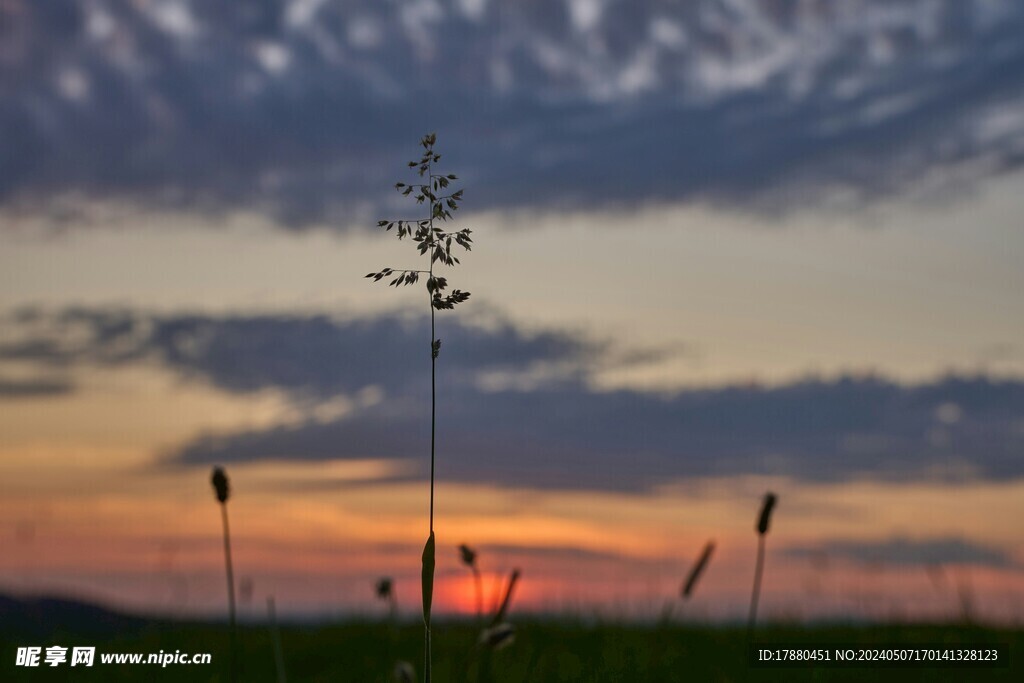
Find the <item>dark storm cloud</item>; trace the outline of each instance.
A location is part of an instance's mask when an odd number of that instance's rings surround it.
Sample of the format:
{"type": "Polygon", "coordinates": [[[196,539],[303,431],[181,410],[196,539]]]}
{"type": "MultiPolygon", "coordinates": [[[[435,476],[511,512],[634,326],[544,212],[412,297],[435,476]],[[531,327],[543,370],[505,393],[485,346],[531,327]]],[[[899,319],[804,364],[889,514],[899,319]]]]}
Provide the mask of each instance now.
{"type": "MultiPolygon", "coordinates": [[[[744,474],[783,475],[806,481],[836,481],[859,477],[889,481],[1004,479],[1024,477],[1024,381],[951,377],[910,387],[877,378],[810,380],[777,387],[731,386],[661,394],[637,390],[597,391],[590,380],[602,369],[659,355],[635,354],[586,337],[556,330],[525,331],[506,321],[481,324],[445,320],[438,389],[439,477],[449,481],[496,482],[509,486],[641,491],[666,482],[693,477],[744,474]]],[[[114,365],[155,362],[186,376],[237,393],[279,388],[305,409],[339,397],[352,400],[351,412],[337,418],[310,417],[307,421],[250,431],[201,435],[168,455],[168,461],[192,465],[277,459],[316,460],[375,458],[408,460],[419,467],[429,435],[429,375],[424,354],[415,353],[430,336],[422,318],[394,315],[345,319],[322,316],[238,316],[158,315],[127,311],[72,309],[55,313],[25,310],[11,319],[22,334],[0,346],[0,361],[34,364],[42,372],[81,363],[114,365]],[[376,398],[365,395],[374,386],[376,398]]]]}
{"type": "MultiPolygon", "coordinates": [[[[158,315],[128,310],[75,308],[54,312],[25,308],[9,317],[10,329],[20,332],[0,344],[0,361],[34,362],[43,368],[63,368],[77,363],[116,364],[147,361],[156,362],[230,392],[247,392],[270,388],[284,390],[297,398],[326,399],[375,386],[394,396],[419,388],[429,379],[421,372],[430,342],[429,320],[421,316],[397,314],[345,319],[323,315],[241,315],[217,317],[204,315],[158,315]]],[[[621,353],[610,343],[556,330],[527,331],[506,320],[491,319],[476,326],[454,318],[445,320],[442,337],[444,355],[458,354],[458,364],[447,371],[449,380],[461,384],[475,382],[485,375],[500,377],[513,373],[538,373],[538,381],[578,382],[586,370],[611,363],[619,366],[647,362],[669,351],[654,349],[621,353]]]]}
{"type": "Polygon", "coordinates": [[[904,537],[896,537],[880,541],[865,541],[834,539],[812,546],[790,547],[783,552],[791,557],[812,559],[829,558],[875,566],[887,566],[906,567],[910,566],[931,567],[952,564],[969,564],[1002,569],[1019,568],[1019,564],[1005,551],[979,544],[962,538],[954,537],[934,539],[912,539],[904,537]]]}
{"type": "MultiPolygon", "coordinates": [[[[637,391],[595,392],[582,385],[515,391],[483,392],[469,385],[443,390],[437,447],[445,454],[439,476],[446,480],[499,482],[511,486],[628,490],[640,490],[682,478],[744,474],[783,475],[806,481],[836,481],[859,477],[892,481],[1000,479],[1024,476],[1024,464],[1019,457],[1024,441],[1017,426],[1024,411],[1024,383],[954,378],[910,388],[878,380],[813,381],[774,388],[735,387],[681,392],[669,398],[637,391]],[[961,413],[955,425],[943,421],[944,410],[952,413],[954,404],[961,413]]],[[[428,407],[422,399],[406,395],[403,399],[368,407],[344,419],[200,438],[175,453],[175,460],[191,464],[283,458],[316,459],[377,457],[417,458],[428,438],[428,407]]]]}
{"type": "Polygon", "coordinates": [[[1015,0],[865,0],[850,3],[786,0],[616,1],[606,3],[427,0],[399,4],[268,0],[30,2],[18,0],[0,7],[0,200],[16,213],[47,213],[55,222],[76,217],[82,200],[116,199],[165,208],[218,212],[242,208],[266,212],[290,227],[326,220],[343,228],[384,211],[390,186],[422,132],[437,128],[447,161],[468,180],[470,208],[569,208],[700,197],[747,209],[780,209],[825,199],[836,188],[865,196],[902,190],[933,171],[966,181],[1018,167],[1023,156],[1024,8],[1015,0]]]}

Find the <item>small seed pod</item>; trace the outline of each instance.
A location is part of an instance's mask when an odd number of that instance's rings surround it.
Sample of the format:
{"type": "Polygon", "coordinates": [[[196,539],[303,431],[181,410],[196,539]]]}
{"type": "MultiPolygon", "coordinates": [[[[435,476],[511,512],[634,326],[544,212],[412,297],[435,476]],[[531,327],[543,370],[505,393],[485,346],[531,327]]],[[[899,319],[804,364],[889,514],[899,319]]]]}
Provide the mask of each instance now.
{"type": "Polygon", "coordinates": [[[214,468],[212,473],[211,482],[215,490],[216,496],[219,502],[223,504],[227,502],[230,492],[228,479],[224,469],[218,466],[214,468]]]}
{"type": "Polygon", "coordinates": [[[511,623],[503,622],[483,630],[479,641],[482,646],[488,647],[494,650],[499,650],[512,644],[515,639],[515,628],[511,623]]]}
{"type": "Polygon", "coordinates": [[[768,532],[771,514],[774,507],[777,501],[777,497],[774,493],[768,492],[765,495],[757,526],[757,531],[759,535],[764,535],[768,532]]]}
{"type": "Polygon", "coordinates": [[[459,546],[459,550],[462,563],[470,567],[474,567],[477,555],[476,551],[469,547],[468,545],[463,544],[459,546]]]}
{"type": "Polygon", "coordinates": [[[388,599],[392,596],[393,588],[393,583],[391,578],[385,577],[380,579],[379,579],[376,585],[376,594],[379,599],[388,599]]]}

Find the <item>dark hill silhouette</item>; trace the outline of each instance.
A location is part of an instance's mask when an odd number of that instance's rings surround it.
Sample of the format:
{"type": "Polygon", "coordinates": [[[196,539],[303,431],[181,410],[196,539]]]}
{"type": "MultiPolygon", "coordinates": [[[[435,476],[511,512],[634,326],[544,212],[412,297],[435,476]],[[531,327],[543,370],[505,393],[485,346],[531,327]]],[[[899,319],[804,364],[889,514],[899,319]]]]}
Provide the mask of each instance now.
{"type": "Polygon", "coordinates": [[[41,597],[21,598],[0,594],[0,634],[24,637],[48,637],[59,632],[72,634],[103,635],[126,632],[146,624],[147,620],[115,611],[81,600],[62,597],[41,597]]]}

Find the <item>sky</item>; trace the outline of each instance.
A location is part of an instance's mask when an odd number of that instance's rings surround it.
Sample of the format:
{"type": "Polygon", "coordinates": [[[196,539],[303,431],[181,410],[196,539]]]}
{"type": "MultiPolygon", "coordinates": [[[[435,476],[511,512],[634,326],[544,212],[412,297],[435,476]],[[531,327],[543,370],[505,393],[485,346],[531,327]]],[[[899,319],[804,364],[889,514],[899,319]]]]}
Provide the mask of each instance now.
{"type": "Polygon", "coordinates": [[[428,0],[414,2],[105,0],[47,3],[7,0],[0,10],[0,592],[73,595],[124,608],[173,614],[220,614],[225,607],[219,517],[208,474],[215,464],[228,468],[236,574],[245,579],[244,614],[256,618],[267,595],[288,615],[386,614],[372,590],[379,576],[394,576],[401,610],[417,610],[420,549],[427,533],[430,389],[428,307],[420,285],[396,290],[365,279],[367,271],[428,266],[408,243],[377,227],[378,219],[419,219],[424,208],[394,192],[394,182],[414,182],[420,137],[436,130],[442,168],[466,194],[451,226],[472,229],[473,247],[446,276],[470,301],[438,314],[438,610],[462,614],[476,609],[471,577],[458,560],[458,543],[478,547],[488,597],[514,567],[524,572],[514,604],[521,610],[645,618],[674,601],[683,618],[725,620],[744,616],[752,580],[758,507],[766,490],[780,495],[771,531],[761,614],[769,618],[971,618],[1018,624],[1024,611],[1024,549],[1015,522],[1024,512],[1024,237],[1019,218],[1024,210],[1024,10],[1014,0],[706,0],[691,2],[428,0]],[[679,604],[679,585],[709,539],[717,548],[693,599],[679,604]]]}

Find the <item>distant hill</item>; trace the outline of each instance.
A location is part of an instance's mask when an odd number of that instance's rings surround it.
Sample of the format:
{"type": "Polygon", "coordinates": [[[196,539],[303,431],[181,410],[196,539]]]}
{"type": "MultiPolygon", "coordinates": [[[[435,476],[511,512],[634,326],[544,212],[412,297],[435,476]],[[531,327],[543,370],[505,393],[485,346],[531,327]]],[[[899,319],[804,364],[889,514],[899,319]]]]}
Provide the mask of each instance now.
{"type": "Polygon", "coordinates": [[[73,599],[54,597],[20,598],[0,594],[0,634],[8,635],[47,637],[57,633],[102,635],[126,631],[149,623],[145,619],[116,612],[97,605],[73,599]]]}

